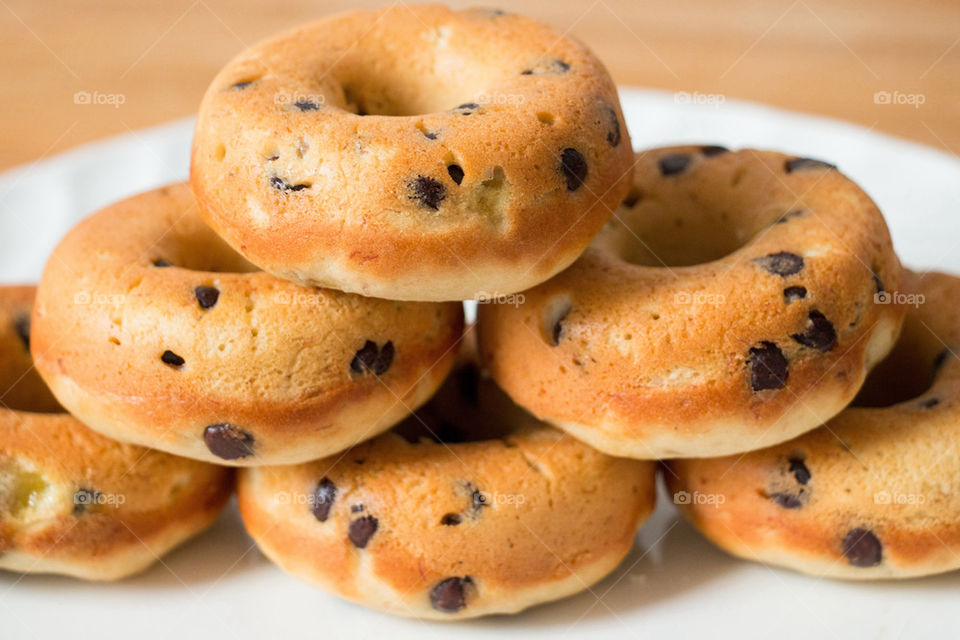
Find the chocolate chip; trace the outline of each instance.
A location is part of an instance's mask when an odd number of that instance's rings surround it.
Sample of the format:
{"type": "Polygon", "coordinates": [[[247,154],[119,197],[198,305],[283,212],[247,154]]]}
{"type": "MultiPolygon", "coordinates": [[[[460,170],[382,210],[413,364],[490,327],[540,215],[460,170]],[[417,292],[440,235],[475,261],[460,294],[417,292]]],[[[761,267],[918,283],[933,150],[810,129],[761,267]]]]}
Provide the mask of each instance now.
{"type": "Polygon", "coordinates": [[[355,354],[350,364],[351,371],[356,374],[361,374],[367,371],[371,371],[378,376],[384,374],[390,367],[394,358],[395,350],[392,341],[387,341],[382,348],[378,347],[376,343],[368,339],[361,348],[355,354]]]}
{"type": "Polygon", "coordinates": [[[779,347],[774,342],[764,341],[749,350],[751,369],[751,387],[753,391],[781,389],[786,383],[788,376],[788,362],[779,347]]]}
{"type": "Polygon", "coordinates": [[[802,157],[789,159],[785,163],[785,171],[789,173],[800,170],[808,170],[819,169],[834,170],[838,168],[834,165],[817,159],[802,157]]]}
{"type": "Polygon", "coordinates": [[[206,427],[203,436],[205,444],[211,453],[220,458],[227,460],[243,458],[253,455],[254,437],[250,434],[232,425],[225,423],[220,423],[206,427]]]}
{"type": "Polygon", "coordinates": [[[350,509],[351,513],[358,513],[363,512],[364,508],[363,504],[353,504],[355,505],[351,505],[350,509]]]}
{"type": "Polygon", "coordinates": [[[938,398],[930,398],[925,400],[918,403],[919,408],[925,409],[929,409],[939,405],[940,401],[938,398]]]}
{"type": "Polygon", "coordinates": [[[428,139],[432,140],[436,140],[439,136],[439,133],[435,131],[423,130],[422,131],[423,135],[428,139]]]}
{"type": "Polygon", "coordinates": [[[29,351],[30,345],[31,323],[30,316],[26,313],[21,313],[16,316],[14,320],[14,329],[25,348],[29,351]]]}
{"type": "Polygon", "coordinates": [[[812,477],[803,459],[795,457],[788,458],[789,468],[789,472],[793,474],[796,480],[799,484],[806,485],[812,477]]]}
{"type": "Polygon", "coordinates": [[[441,182],[433,178],[421,175],[419,175],[408,184],[409,198],[419,203],[420,205],[436,211],[446,196],[446,188],[441,182]]]}
{"type": "Polygon", "coordinates": [[[475,512],[479,512],[482,508],[490,506],[488,502],[487,496],[484,492],[474,489],[471,495],[472,507],[475,512]]]}
{"type": "Polygon", "coordinates": [[[802,345],[824,352],[830,351],[836,346],[837,340],[837,335],[833,325],[821,312],[814,310],[808,314],[807,324],[803,333],[791,335],[793,339],[802,345]]]}
{"type": "Polygon", "coordinates": [[[707,145],[700,148],[700,153],[706,157],[712,157],[724,154],[729,152],[729,149],[723,146],[717,145],[707,145]]]}
{"type": "Polygon", "coordinates": [[[605,138],[611,147],[617,147],[621,140],[621,133],[618,115],[614,109],[608,105],[604,105],[603,111],[608,123],[608,131],[605,138]]]}
{"type": "Polygon", "coordinates": [[[558,346],[563,330],[563,322],[569,314],[570,309],[567,309],[562,315],[558,317],[553,326],[551,334],[552,342],[552,346],[558,346]]]}
{"type": "Polygon", "coordinates": [[[801,499],[797,496],[788,493],[780,492],[770,494],[770,498],[774,500],[780,507],[787,509],[796,509],[803,506],[801,499]]]}
{"type": "Polygon", "coordinates": [[[350,364],[350,368],[352,372],[359,374],[372,369],[378,355],[379,350],[375,342],[367,339],[361,349],[356,352],[350,364]]]}
{"type": "Polygon", "coordinates": [[[467,591],[473,584],[473,580],[468,576],[463,577],[453,577],[442,580],[430,591],[430,600],[433,608],[444,613],[455,613],[466,607],[467,591]]]}
{"type": "Polygon", "coordinates": [[[245,89],[250,86],[254,82],[251,80],[246,80],[244,81],[239,81],[231,85],[230,89],[240,90],[245,89]]]}
{"type": "Polygon", "coordinates": [[[169,350],[165,350],[161,355],[161,359],[164,363],[174,367],[181,367],[186,362],[183,358],[173,352],[169,350]]]}
{"type": "Polygon", "coordinates": [[[943,365],[950,354],[950,348],[945,348],[936,355],[934,359],[933,368],[933,375],[936,376],[940,369],[943,365]]]}
{"type": "Polygon", "coordinates": [[[335,485],[328,477],[324,477],[319,482],[314,492],[314,502],[312,506],[312,513],[318,521],[324,522],[328,519],[330,511],[336,498],[337,493],[337,489],[335,485]]]}
{"type": "Polygon", "coordinates": [[[773,254],[753,259],[754,263],[758,264],[761,268],[770,273],[784,277],[795,274],[802,270],[804,266],[804,261],[801,256],[788,252],[779,252],[773,254]]]}
{"type": "Polygon", "coordinates": [[[685,171],[691,162],[690,155],[675,154],[662,157],[659,159],[658,163],[662,176],[669,176],[679,174],[685,171]]]}
{"type": "Polygon", "coordinates": [[[550,73],[555,74],[562,74],[568,72],[571,67],[570,64],[560,59],[554,58],[537,64],[532,68],[524,69],[520,75],[538,75],[550,73]]]}
{"type": "Polygon", "coordinates": [[[385,373],[391,365],[395,354],[395,350],[392,341],[388,341],[381,349],[378,357],[374,365],[374,373],[379,376],[385,373]]]}
{"type": "Polygon", "coordinates": [[[584,182],[588,173],[588,165],[583,155],[575,149],[571,148],[567,148],[562,151],[561,158],[561,171],[565,178],[567,189],[569,191],[576,191],[584,182]]]}
{"type": "Polygon", "coordinates": [[[351,522],[348,531],[348,537],[355,547],[360,548],[365,548],[369,541],[376,531],[378,527],[378,520],[375,516],[366,515],[351,522]]]}
{"type": "Polygon", "coordinates": [[[470,115],[480,108],[480,104],[471,102],[461,104],[454,108],[454,111],[460,111],[462,115],[468,116],[470,115]]]}
{"type": "Polygon", "coordinates": [[[220,293],[217,288],[210,286],[197,286],[194,291],[197,300],[201,308],[205,309],[209,309],[216,305],[218,301],[220,293]]]}
{"type": "Polygon", "coordinates": [[[316,111],[320,108],[319,104],[313,101],[309,100],[305,100],[301,99],[293,103],[293,106],[302,112],[312,111],[316,111]]]}
{"type": "Polygon", "coordinates": [[[879,565],[882,560],[882,544],[879,539],[871,530],[864,528],[855,528],[847,533],[842,542],[842,551],[851,566],[866,568],[879,565]]]}
{"type": "Polygon", "coordinates": [[[310,188],[311,185],[306,183],[291,184],[279,177],[275,176],[270,178],[270,185],[276,189],[284,193],[295,192],[310,188]]]}
{"type": "Polygon", "coordinates": [[[452,164],[447,166],[448,173],[450,177],[457,185],[461,184],[464,177],[464,172],[460,165],[452,164]]]}
{"type": "Polygon", "coordinates": [[[790,286],[783,290],[784,299],[787,304],[798,300],[803,299],[807,296],[807,289],[802,286],[790,286]]]}
{"type": "Polygon", "coordinates": [[[441,519],[441,524],[445,526],[454,526],[458,525],[462,522],[462,518],[459,514],[455,513],[446,513],[441,519]]]}
{"type": "Polygon", "coordinates": [[[84,488],[80,488],[75,493],[73,497],[74,506],[73,509],[73,514],[78,515],[88,510],[88,508],[98,505],[102,499],[102,494],[98,491],[84,488]]]}
{"type": "Polygon", "coordinates": [[[802,210],[793,210],[783,214],[776,220],[776,224],[782,224],[787,222],[792,218],[801,216],[805,212],[802,210]]]}
{"type": "Polygon", "coordinates": [[[170,262],[162,258],[158,258],[152,262],[153,266],[160,268],[164,268],[174,266],[170,262]]]}
{"type": "Polygon", "coordinates": [[[884,285],[880,277],[876,272],[877,271],[872,271],[872,276],[876,291],[876,293],[880,294],[885,293],[884,285]]]}

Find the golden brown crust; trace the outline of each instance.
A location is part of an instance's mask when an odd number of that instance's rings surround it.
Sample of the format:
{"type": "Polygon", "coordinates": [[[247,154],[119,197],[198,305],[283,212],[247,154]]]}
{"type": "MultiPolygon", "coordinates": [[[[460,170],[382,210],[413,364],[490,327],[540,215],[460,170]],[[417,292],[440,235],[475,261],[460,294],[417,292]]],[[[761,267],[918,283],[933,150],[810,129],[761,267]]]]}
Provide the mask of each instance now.
{"type": "MultiPolygon", "coordinates": [[[[447,620],[516,611],[581,591],[611,571],[631,548],[636,528],[651,513],[654,503],[654,463],[609,457],[550,427],[539,423],[483,388],[477,395],[457,391],[476,378],[456,373],[424,411],[396,429],[336,457],[295,466],[244,469],[239,480],[239,504],[246,527],[264,552],[289,573],[348,599],[400,615],[447,620]],[[436,405],[450,401],[452,392],[466,421],[474,417],[473,433],[489,439],[441,443],[414,433],[449,433],[451,415],[436,405]]],[[[455,426],[462,437],[467,424],[457,419],[455,426]]]]}
{"type": "MultiPolygon", "coordinates": [[[[89,579],[116,579],[145,569],[167,551],[206,528],[217,517],[233,490],[233,475],[230,470],[173,456],[132,445],[117,443],[97,434],[72,417],[62,413],[37,413],[59,408],[46,388],[28,389],[22,385],[18,394],[5,397],[4,403],[13,409],[0,409],[0,568],[29,572],[56,572],[89,579]]],[[[2,287],[0,291],[0,377],[4,382],[29,359],[25,350],[9,361],[5,357],[23,347],[17,323],[10,320],[29,315],[34,293],[33,287],[2,287]]]]}
{"type": "Polygon", "coordinates": [[[921,394],[886,407],[850,407],[822,427],[784,444],[743,455],[709,459],[670,461],[664,475],[687,517],[713,542],[735,555],[816,575],[854,579],[899,578],[933,574],[960,568],[960,362],[956,355],[960,346],[960,316],[956,304],[960,291],[960,279],[933,273],[911,279],[909,287],[921,296],[919,307],[909,309],[901,338],[892,354],[867,382],[864,396],[892,400],[891,389],[913,387],[921,394]]]}
{"type": "Polygon", "coordinates": [[[789,155],[749,150],[722,153],[704,147],[673,147],[638,153],[633,191],[614,219],[576,263],[553,279],[523,294],[524,304],[481,304],[478,324],[482,354],[495,379],[522,407],[608,453],[643,458],[682,457],[725,454],[768,446],[810,429],[842,409],[857,392],[867,371],[890,349],[902,322],[903,304],[877,304],[876,292],[900,290],[901,271],[882,216],[866,194],[836,170],[814,165],[786,171],[789,155]],[[778,352],[786,362],[786,382],[779,371],[755,383],[752,371],[772,371],[763,359],[778,352]],[[665,267],[658,255],[677,266],[665,267]]]}
{"type": "Polygon", "coordinates": [[[428,398],[451,368],[463,324],[460,304],[402,303],[298,286],[256,270],[227,246],[201,220],[188,186],[180,183],[112,205],[78,225],[56,249],[44,273],[34,314],[32,348],[37,367],[61,403],[86,424],[111,437],[198,459],[236,465],[298,462],[334,453],[386,429],[428,398]],[[196,287],[209,287],[204,308],[196,287]]]}
{"type": "Polygon", "coordinates": [[[192,154],[191,180],[207,221],[238,251],[272,274],[303,283],[400,300],[459,300],[518,291],[540,283],[575,260],[624,196],[630,180],[630,144],[614,85],[602,64],[584,45],[519,15],[418,5],[340,14],[270,39],[239,55],[216,76],[201,105],[192,154]],[[578,182],[580,159],[585,163],[586,178],[578,182]],[[459,183],[448,167],[460,168],[459,183]],[[477,108],[454,108],[472,102],[477,108]]]}

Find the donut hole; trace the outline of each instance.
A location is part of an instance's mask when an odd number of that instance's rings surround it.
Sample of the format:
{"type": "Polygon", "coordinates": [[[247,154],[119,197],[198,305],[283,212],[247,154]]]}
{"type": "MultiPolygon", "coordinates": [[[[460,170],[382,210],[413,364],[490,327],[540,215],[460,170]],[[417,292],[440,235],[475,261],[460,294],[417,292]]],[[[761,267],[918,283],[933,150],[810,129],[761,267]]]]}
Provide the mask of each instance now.
{"type": "Polygon", "coordinates": [[[393,432],[411,443],[418,443],[424,440],[440,443],[464,443],[504,438],[512,433],[523,423],[534,419],[531,415],[513,403],[509,396],[494,383],[487,372],[474,362],[460,364],[450,375],[431,400],[393,428],[393,432]]]}
{"type": "Polygon", "coordinates": [[[475,47],[479,44],[469,37],[457,37],[446,24],[428,28],[418,19],[413,19],[402,34],[396,31],[403,28],[399,24],[391,29],[374,29],[364,34],[338,60],[329,73],[342,90],[342,104],[335,105],[361,116],[413,116],[453,111],[458,105],[480,102],[479,96],[495,94],[496,87],[513,78],[516,62],[507,51],[485,51],[479,56],[475,47]],[[407,39],[414,46],[397,49],[397,36],[407,39]]]}
{"type": "Polygon", "coordinates": [[[150,248],[150,253],[146,258],[148,265],[153,268],[180,268],[199,272],[229,274],[257,273],[260,269],[248,261],[208,228],[204,227],[200,229],[184,230],[175,229],[165,236],[154,246],[150,248]]]}
{"type": "Polygon", "coordinates": [[[931,335],[925,327],[908,316],[900,337],[890,354],[871,371],[851,405],[852,407],[875,408],[884,408],[917,399],[926,394],[932,387],[944,364],[945,356],[949,356],[942,343],[931,335]]]}
{"type": "Polygon", "coordinates": [[[64,413],[63,409],[32,365],[32,360],[29,353],[17,337],[5,335],[0,337],[0,387],[3,391],[1,409],[23,412],[49,414],[64,413]]]}
{"type": "MultiPolygon", "coordinates": [[[[765,192],[764,181],[770,179],[753,172],[737,170],[732,178],[726,175],[708,176],[709,180],[694,182],[690,176],[682,174],[662,177],[653,185],[634,185],[613,217],[594,242],[613,252],[626,262],[640,266],[665,267],[693,266],[719,260],[737,251],[777,221],[784,212],[773,203],[756,196],[765,192]]],[[[696,171],[698,167],[691,165],[687,172],[696,171]]]]}
{"type": "Polygon", "coordinates": [[[379,65],[382,69],[377,73],[371,73],[370,68],[362,74],[356,74],[342,81],[344,103],[341,107],[360,116],[391,116],[406,117],[451,111],[460,105],[473,103],[476,95],[484,92],[482,88],[494,82],[497,76],[490,72],[484,73],[482,69],[464,74],[475,77],[471,82],[464,82],[459,79],[439,78],[433,73],[426,71],[418,75],[411,74],[410,69],[394,68],[391,72],[379,65]],[[467,86],[480,87],[479,91],[463,90],[467,86]]]}

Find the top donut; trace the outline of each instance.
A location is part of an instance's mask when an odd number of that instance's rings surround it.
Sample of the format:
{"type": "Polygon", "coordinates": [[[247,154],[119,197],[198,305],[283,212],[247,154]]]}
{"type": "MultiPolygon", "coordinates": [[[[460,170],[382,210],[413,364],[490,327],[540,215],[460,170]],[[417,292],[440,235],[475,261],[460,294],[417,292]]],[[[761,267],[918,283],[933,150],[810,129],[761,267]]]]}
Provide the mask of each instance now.
{"type": "Polygon", "coordinates": [[[202,101],[192,152],[191,182],[207,222],[238,251],[262,269],[295,282],[398,300],[461,300],[513,293],[545,281],[577,258],[625,195],[631,181],[631,147],[613,82],[600,61],[582,44],[523,16],[487,10],[456,11],[427,5],[337,15],[268,40],[240,54],[217,75],[202,101]]]}

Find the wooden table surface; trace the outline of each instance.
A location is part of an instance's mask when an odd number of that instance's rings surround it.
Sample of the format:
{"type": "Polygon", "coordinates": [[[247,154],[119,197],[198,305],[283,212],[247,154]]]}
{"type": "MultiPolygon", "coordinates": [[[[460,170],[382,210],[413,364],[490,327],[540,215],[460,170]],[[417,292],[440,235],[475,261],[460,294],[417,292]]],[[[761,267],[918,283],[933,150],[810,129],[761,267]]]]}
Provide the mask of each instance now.
{"type": "MultiPolygon", "coordinates": [[[[528,14],[586,42],[604,60],[618,83],[755,100],[792,109],[838,117],[960,154],[960,2],[927,0],[539,0],[505,3],[506,8],[528,14]]],[[[192,114],[214,72],[238,51],[273,32],[347,8],[386,6],[389,2],[211,0],[0,0],[0,140],[0,168],[31,162],[81,143],[192,114]],[[95,96],[88,105],[75,98],[78,93],[95,96]]],[[[450,2],[456,7],[476,2],[450,2]]]]}

